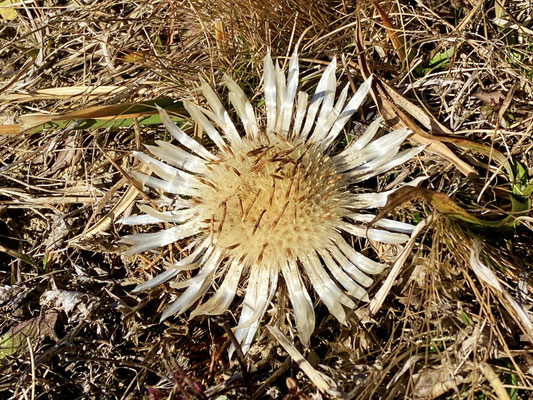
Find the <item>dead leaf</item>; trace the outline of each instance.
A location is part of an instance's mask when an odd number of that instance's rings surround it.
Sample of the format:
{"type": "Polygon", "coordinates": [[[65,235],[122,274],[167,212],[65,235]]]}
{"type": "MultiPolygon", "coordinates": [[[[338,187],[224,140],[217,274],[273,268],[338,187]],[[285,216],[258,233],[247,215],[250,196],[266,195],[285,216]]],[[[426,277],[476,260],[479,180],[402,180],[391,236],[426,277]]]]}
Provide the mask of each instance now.
{"type": "Polygon", "coordinates": [[[0,17],[8,22],[17,18],[17,13],[13,5],[19,1],[16,0],[5,0],[0,2],[0,17]]]}
{"type": "Polygon", "coordinates": [[[374,223],[385,216],[386,214],[408,201],[416,201],[425,200],[435,208],[439,212],[449,218],[458,220],[481,227],[488,228],[513,229],[515,221],[511,216],[498,220],[492,221],[481,219],[469,213],[454,201],[446,194],[428,189],[409,186],[405,186],[398,189],[388,196],[387,204],[382,208],[378,214],[370,224],[374,223]]]}
{"type": "Polygon", "coordinates": [[[20,128],[19,124],[8,124],[4,125],[0,125],[0,135],[14,135],[20,133],[21,128],[20,128]]]}
{"type": "Polygon", "coordinates": [[[38,339],[48,337],[55,337],[54,327],[58,316],[57,312],[47,312],[45,314],[20,323],[16,326],[12,328],[0,338],[0,360],[14,353],[21,348],[23,349],[27,349],[27,341],[28,337],[33,344],[38,339]]]}
{"type": "Polygon", "coordinates": [[[157,116],[158,114],[155,104],[181,115],[188,115],[183,107],[181,102],[176,102],[169,98],[160,98],[155,100],[135,103],[126,103],[102,106],[94,106],[72,112],[61,114],[28,114],[19,117],[19,123],[0,127],[0,134],[6,135],[13,134],[33,129],[47,123],[59,124],[71,121],[90,121],[92,120],[105,122],[106,121],[116,122],[118,120],[132,120],[136,118],[152,116],[157,116]]]}
{"type": "Polygon", "coordinates": [[[394,115],[398,122],[393,125],[394,129],[406,126],[414,133],[407,139],[417,144],[425,145],[427,151],[440,156],[446,159],[456,166],[465,176],[477,176],[475,169],[455,155],[451,149],[444,144],[442,139],[437,136],[426,133],[416,124],[407,115],[401,108],[405,109],[409,113],[428,129],[442,133],[452,133],[430,115],[398,93],[384,82],[379,79],[375,79],[376,85],[381,86],[380,95],[383,97],[382,108],[387,115],[394,115]],[[390,96],[394,101],[386,99],[390,96]]]}
{"type": "MultiPolygon", "coordinates": [[[[101,96],[108,96],[117,94],[126,90],[126,87],[116,86],[82,86],[66,86],[60,87],[39,89],[33,90],[29,93],[13,93],[5,94],[0,96],[0,102],[19,103],[47,100],[66,99],[73,100],[77,98],[93,98],[101,96]]],[[[139,94],[143,94],[144,90],[140,89],[139,94]]]]}
{"type": "Polygon", "coordinates": [[[452,389],[458,389],[458,385],[464,382],[464,378],[462,376],[454,374],[454,367],[449,365],[443,365],[436,368],[423,368],[420,372],[413,375],[412,378],[415,383],[413,389],[414,398],[433,399],[442,395],[452,389]]]}
{"type": "Polygon", "coordinates": [[[215,21],[215,38],[217,41],[221,41],[223,42],[227,40],[225,32],[224,25],[223,21],[219,19],[215,21]]]}
{"type": "MultiPolygon", "coordinates": [[[[413,103],[382,80],[378,78],[380,88],[385,97],[390,99],[394,105],[396,105],[402,108],[433,134],[442,135],[449,135],[453,133],[451,131],[430,114],[426,113],[422,108],[413,103]]],[[[396,114],[396,110],[386,110],[394,115],[396,114]]]]}
{"type": "Polygon", "coordinates": [[[15,250],[6,247],[1,244],[0,245],[0,251],[18,259],[31,265],[35,267],[35,268],[39,268],[39,264],[34,261],[28,256],[15,250]]]}
{"type": "Polygon", "coordinates": [[[48,290],[41,295],[39,302],[41,306],[62,311],[69,317],[69,321],[87,317],[90,313],[90,304],[93,299],[92,296],[75,291],[61,290],[48,290]]]}
{"type": "Polygon", "coordinates": [[[57,156],[52,166],[39,175],[41,177],[48,177],[60,170],[76,163],[79,161],[82,155],[82,151],[79,145],[78,140],[79,136],[75,134],[67,136],[62,149],[57,152],[57,156]]]}
{"type": "Polygon", "coordinates": [[[482,101],[485,105],[493,105],[491,106],[501,105],[501,104],[505,98],[505,96],[501,91],[497,90],[498,91],[477,91],[472,95],[482,101]]]}
{"type": "Polygon", "coordinates": [[[122,56],[117,58],[119,61],[128,62],[126,63],[140,64],[146,61],[150,55],[150,53],[146,51],[135,51],[126,53],[122,56]]]}
{"type": "Polygon", "coordinates": [[[505,354],[498,354],[498,344],[490,342],[489,334],[486,333],[484,329],[485,325],[485,321],[481,324],[476,325],[472,328],[471,326],[461,332],[457,336],[455,345],[456,349],[455,354],[458,360],[465,362],[470,359],[470,355],[476,350],[478,355],[500,357],[505,357],[505,354]],[[496,354],[486,354],[489,349],[496,354]]]}
{"type": "Polygon", "coordinates": [[[64,215],[56,215],[51,216],[52,223],[51,225],[51,229],[45,241],[44,240],[45,250],[46,254],[49,254],[63,245],[65,237],[70,233],[70,228],[65,220],[64,215]]]}

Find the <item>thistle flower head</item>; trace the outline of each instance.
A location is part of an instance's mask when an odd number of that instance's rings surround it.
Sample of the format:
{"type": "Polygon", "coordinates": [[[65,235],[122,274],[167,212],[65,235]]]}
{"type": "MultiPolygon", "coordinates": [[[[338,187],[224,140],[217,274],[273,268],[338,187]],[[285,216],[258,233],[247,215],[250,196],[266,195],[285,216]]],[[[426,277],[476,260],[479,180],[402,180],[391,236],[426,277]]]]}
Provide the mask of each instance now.
{"type": "Polygon", "coordinates": [[[159,110],[163,123],[180,146],[161,141],[146,148],[154,157],[137,151],[136,157],[149,166],[156,176],[133,172],[133,177],[145,185],[173,195],[171,211],[161,211],[139,204],[142,214],[121,219],[121,223],[133,225],[166,222],[175,224],[163,231],[125,236],[122,241],[131,245],[130,253],[149,250],[188,238],[190,253],[156,277],[138,286],[135,291],[145,290],[173,279],[172,287],[185,290],[164,312],[162,318],[185,312],[207,292],[215,281],[220,285],[213,295],[193,310],[191,316],[220,314],[228,310],[241,283],[247,281],[236,337],[245,352],[249,348],[260,321],[277,291],[279,275],[283,277],[293,309],[294,321],[302,343],[308,345],[315,323],[313,303],[307,287],[311,287],[333,315],[342,323],[346,323],[346,310],[355,307],[354,299],[369,300],[365,289],[373,282],[369,275],[379,273],[385,266],[356,251],[349,243],[350,235],[364,237],[385,243],[401,243],[407,241],[412,225],[383,219],[372,229],[365,226],[375,216],[360,211],[385,205],[387,193],[361,193],[356,190],[357,183],[386,171],[406,161],[422,149],[399,150],[409,131],[401,129],[375,139],[380,123],[377,119],[363,135],[338,154],[332,153],[333,144],[346,123],[362,102],[370,89],[370,77],[348,102],[348,86],[336,95],[335,59],[326,68],[310,101],[306,92],[298,92],[298,60],[296,51],[291,58],[287,78],[278,65],[274,66],[269,54],[264,59],[265,124],[258,120],[251,104],[240,87],[226,75],[225,83],[229,90],[229,98],[240,121],[239,126],[234,124],[214,91],[203,81],[202,90],[209,107],[203,108],[185,102],[187,111],[215,145],[211,151],[188,136],[172,122],[164,110],[159,110]],[[180,280],[180,270],[199,269],[193,278],[180,280]]]}

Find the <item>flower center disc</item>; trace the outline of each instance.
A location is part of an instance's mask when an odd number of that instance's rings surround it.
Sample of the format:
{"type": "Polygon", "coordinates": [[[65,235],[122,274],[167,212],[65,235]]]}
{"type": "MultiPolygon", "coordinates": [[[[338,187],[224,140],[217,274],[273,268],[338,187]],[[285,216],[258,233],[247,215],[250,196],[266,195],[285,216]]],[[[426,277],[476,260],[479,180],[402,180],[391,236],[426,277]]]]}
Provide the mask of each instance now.
{"type": "Polygon", "coordinates": [[[205,224],[203,229],[210,235],[214,244],[223,249],[232,257],[248,265],[257,264],[280,265],[281,260],[296,259],[326,246],[332,233],[345,214],[349,196],[333,161],[312,145],[269,136],[268,140],[256,140],[244,139],[239,146],[232,146],[231,152],[220,153],[215,161],[207,164],[207,172],[199,177],[204,183],[201,194],[196,198],[199,202],[200,220],[205,224]]]}

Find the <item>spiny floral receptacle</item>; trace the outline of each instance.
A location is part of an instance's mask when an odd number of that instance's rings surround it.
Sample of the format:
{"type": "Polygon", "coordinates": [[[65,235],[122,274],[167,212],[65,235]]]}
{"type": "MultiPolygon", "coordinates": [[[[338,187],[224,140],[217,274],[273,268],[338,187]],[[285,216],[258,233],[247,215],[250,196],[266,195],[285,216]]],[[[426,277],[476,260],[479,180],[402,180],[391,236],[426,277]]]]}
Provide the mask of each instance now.
{"type": "Polygon", "coordinates": [[[283,277],[292,306],[295,323],[302,343],[308,345],[315,323],[313,303],[304,282],[308,281],[332,314],[342,323],[346,323],[346,309],[355,307],[354,299],[369,300],[365,289],[373,282],[369,275],[379,273],[385,266],[356,251],[346,240],[350,235],[368,238],[385,243],[404,243],[412,229],[412,225],[384,219],[369,229],[365,226],[375,216],[356,211],[385,205],[388,193],[363,193],[357,190],[356,183],[387,171],[413,157],[422,148],[399,149],[409,132],[401,129],[375,139],[381,120],[374,121],[365,133],[338,154],[331,153],[331,148],[347,121],[363,101],[370,88],[370,77],[348,102],[348,85],[336,96],[335,59],[327,66],[309,103],[306,92],[297,93],[298,61],[296,51],[291,58],[287,79],[279,66],[274,67],[270,55],[265,56],[264,73],[266,126],[260,126],[251,103],[237,84],[226,76],[229,98],[242,124],[244,135],[240,134],[213,90],[203,81],[201,87],[210,108],[201,108],[185,101],[185,108],[217,147],[211,152],[187,135],[160,109],[162,121],[174,138],[187,150],[163,141],[156,141],[157,146],[145,146],[157,159],[140,152],[134,154],[159,177],[133,172],[133,177],[145,185],[175,195],[165,203],[174,207],[173,211],[160,211],[144,205],[138,205],[143,214],[123,218],[121,223],[133,225],[166,222],[178,224],[158,232],[126,236],[121,241],[133,245],[129,253],[153,249],[190,237],[189,253],[161,274],[137,287],[136,291],[145,290],[177,277],[181,270],[200,269],[193,278],[171,282],[172,288],[187,288],[163,313],[162,318],[185,312],[205,294],[215,281],[220,285],[209,299],[195,308],[191,316],[220,314],[229,309],[241,281],[248,281],[235,336],[245,352],[249,348],[260,321],[276,292],[279,275],[283,277]]]}
{"type": "Polygon", "coordinates": [[[207,169],[205,185],[201,189],[196,210],[203,225],[202,231],[217,246],[224,249],[229,258],[235,259],[248,266],[265,264],[264,268],[276,268],[288,259],[296,260],[308,254],[314,249],[323,247],[347,213],[349,197],[344,192],[345,183],[335,167],[333,161],[314,146],[272,135],[254,140],[244,139],[240,146],[234,146],[230,152],[220,152],[214,161],[206,164],[207,169]]]}

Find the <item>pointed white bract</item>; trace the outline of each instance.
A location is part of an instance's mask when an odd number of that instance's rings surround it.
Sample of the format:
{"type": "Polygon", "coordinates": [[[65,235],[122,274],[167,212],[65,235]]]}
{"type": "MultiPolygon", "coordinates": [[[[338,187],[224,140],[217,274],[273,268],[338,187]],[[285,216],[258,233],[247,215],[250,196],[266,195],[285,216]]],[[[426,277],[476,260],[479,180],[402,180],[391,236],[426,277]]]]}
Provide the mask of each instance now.
{"type": "Polygon", "coordinates": [[[268,134],[272,133],[276,124],[276,110],[277,106],[276,91],[276,86],[274,66],[269,52],[264,60],[264,74],[263,72],[264,88],[265,103],[267,118],[267,132],[268,134]]]}
{"type": "MultiPolygon", "coordinates": [[[[142,233],[124,237],[122,242],[132,245],[128,253],[152,250],[181,240],[185,250],[180,261],[166,264],[165,272],[137,286],[136,291],[146,290],[170,281],[170,287],[184,291],[163,311],[162,320],[190,309],[214,286],[218,288],[190,313],[190,317],[222,314],[232,306],[240,287],[245,286],[235,336],[243,351],[247,351],[269,306],[276,296],[279,285],[285,285],[293,311],[294,324],[304,345],[309,345],[316,321],[312,298],[316,295],[341,324],[347,324],[347,313],[360,301],[369,301],[366,289],[373,283],[371,276],[380,273],[386,266],[359,253],[350,245],[352,236],[384,243],[399,244],[406,242],[413,228],[410,224],[383,219],[369,227],[375,216],[360,210],[383,207],[390,192],[374,193],[358,189],[355,184],[403,163],[420,152],[421,148],[399,150],[410,131],[402,128],[377,138],[381,119],[374,121],[366,132],[339,152],[334,150],[334,143],[351,117],[364,101],[371,87],[372,78],[367,79],[350,99],[348,85],[338,92],[335,59],[325,69],[310,101],[306,92],[297,92],[299,77],[298,57],[295,51],[290,60],[287,76],[268,53],[264,60],[264,115],[256,111],[242,89],[228,75],[223,78],[229,91],[228,96],[238,120],[233,121],[214,90],[203,79],[200,86],[208,105],[204,108],[185,101],[185,108],[209,139],[202,144],[189,136],[176,125],[164,110],[159,109],[162,121],[178,144],[160,141],[146,147],[152,156],[139,152],[133,155],[152,169],[153,176],[132,171],[132,177],[143,184],[161,192],[163,211],[147,205],[139,205],[140,214],[123,218],[118,222],[129,225],[170,223],[166,229],[153,233],[142,233]],[[199,270],[188,279],[181,271],[199,270]]],[[[409,184],[416,185],[422,177],[409,184]]],[[[231,345],[230,354],[236,349],[231,345]]]]}

